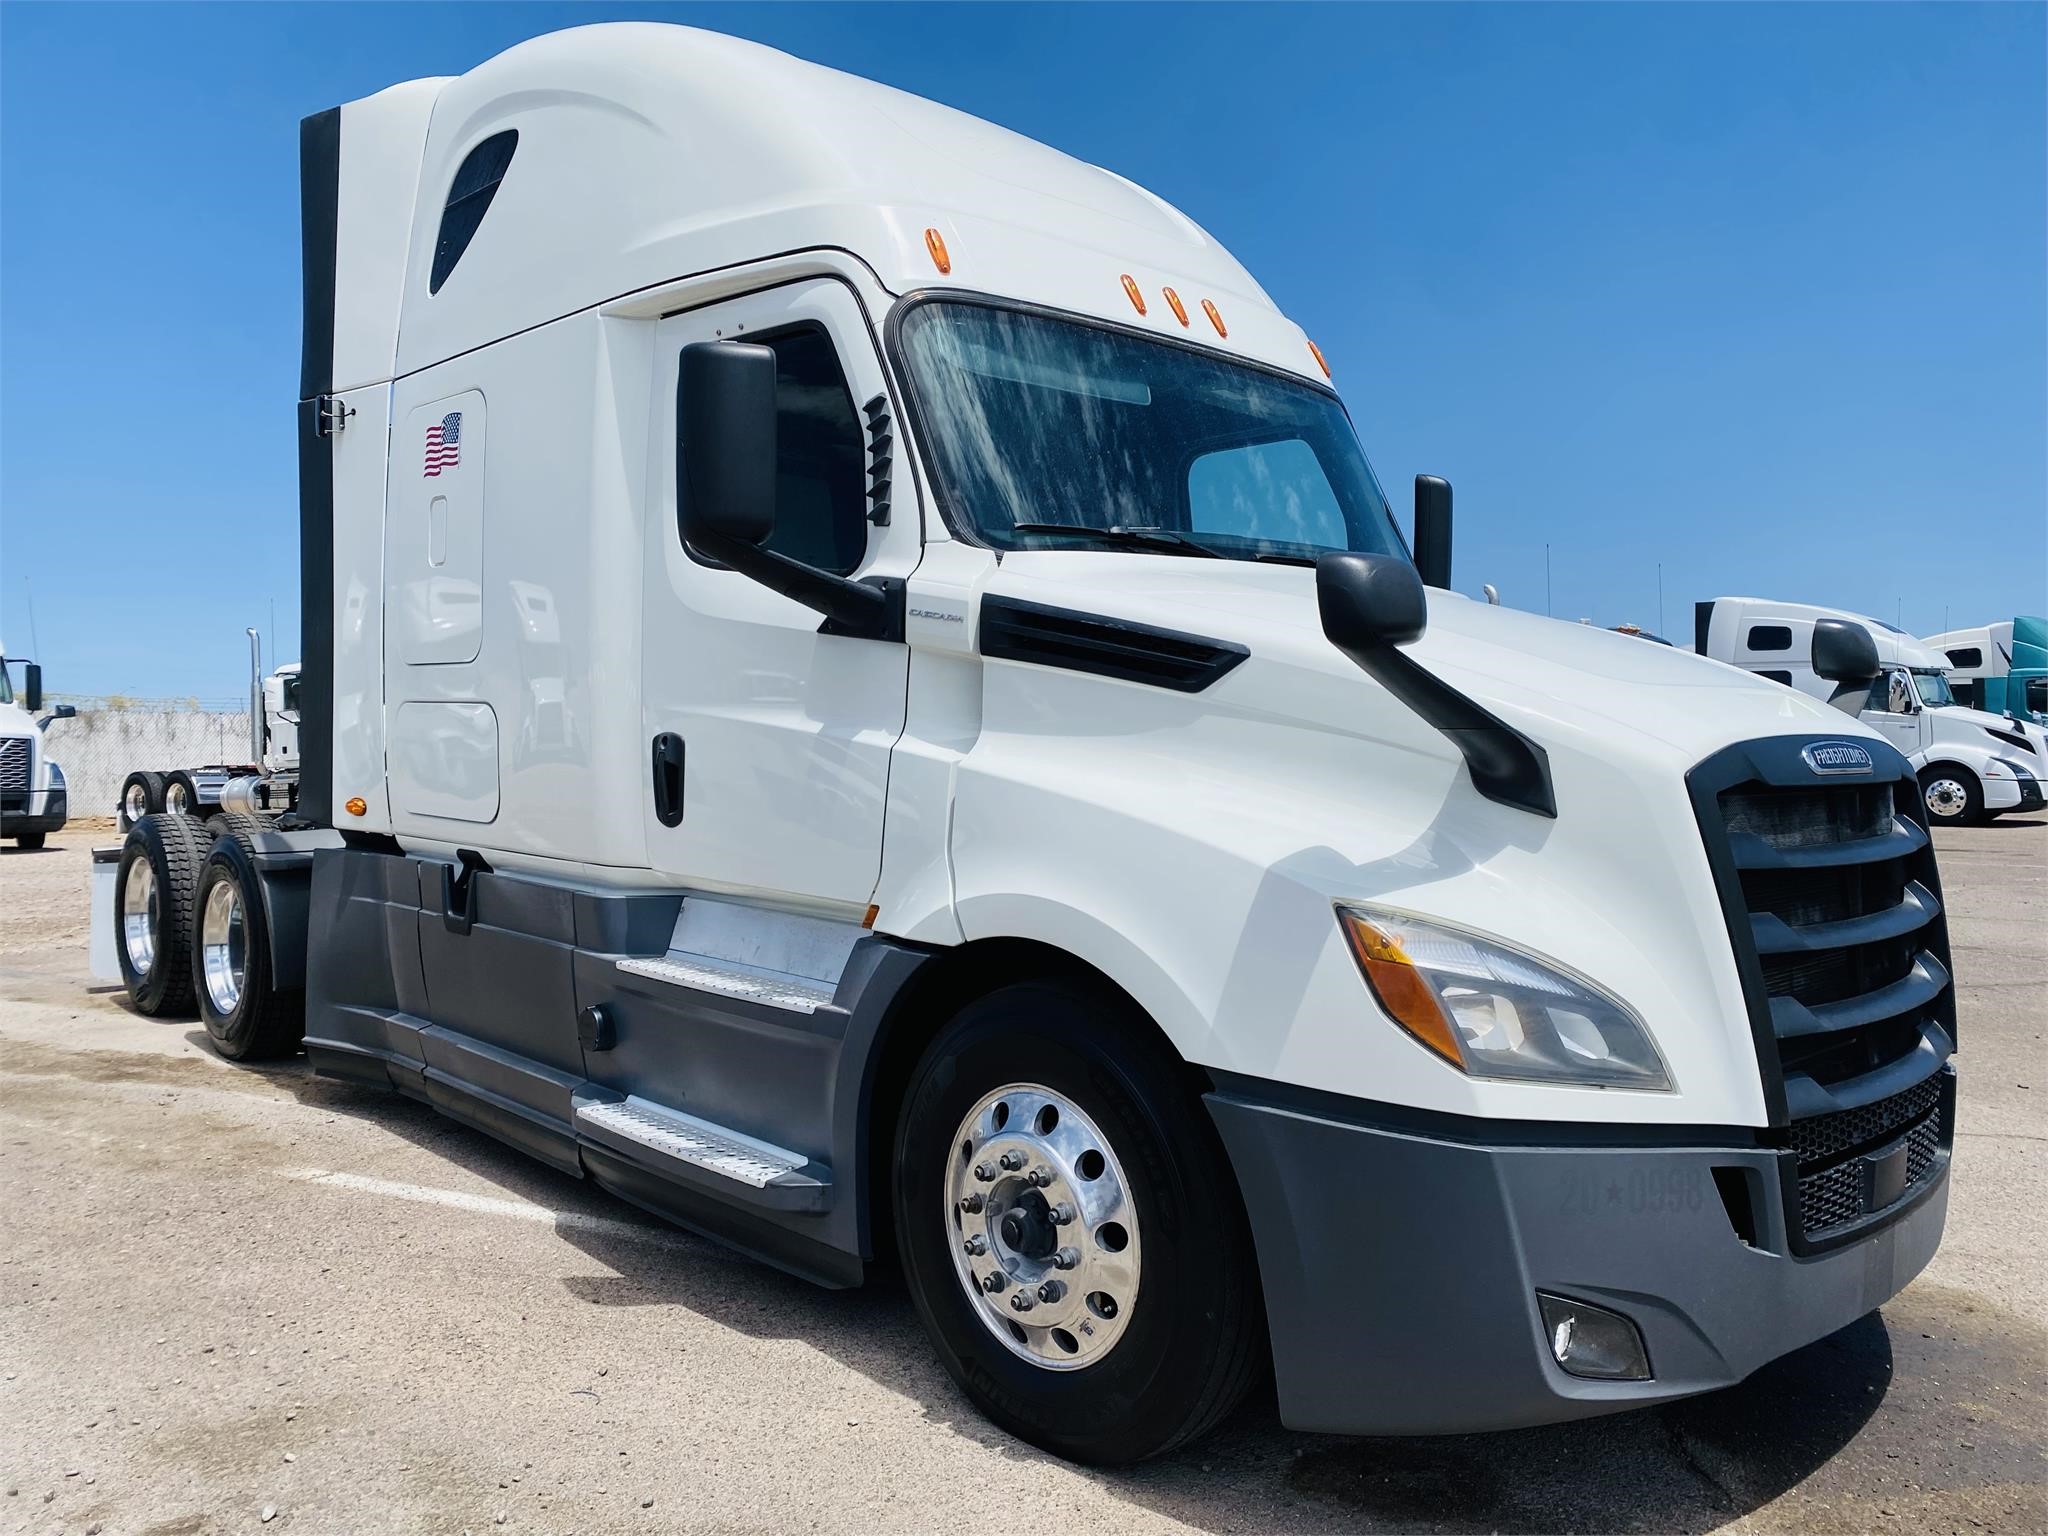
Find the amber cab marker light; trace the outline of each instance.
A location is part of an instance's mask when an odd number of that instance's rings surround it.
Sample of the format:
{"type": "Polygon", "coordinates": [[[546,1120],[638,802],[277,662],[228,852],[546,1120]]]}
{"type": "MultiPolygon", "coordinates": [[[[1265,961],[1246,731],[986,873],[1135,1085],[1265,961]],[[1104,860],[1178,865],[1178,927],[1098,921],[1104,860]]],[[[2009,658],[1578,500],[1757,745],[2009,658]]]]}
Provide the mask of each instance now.
{"type": "Polygon", "coordinates": [[[1219,311],[1212,301],[1205,298],[1202,302],[1202,308],[1219,337],[1227,338],[1227,330],[1219,311]]]}
{"type": "Polygon", "coordinates": [[[940,275],[949,275],[951,270],[950,256],[944,239],[936,228],[926,228],[925,233],[925,242],[929,253],[940,275]]]}
{"type": "Polygon", "coordinates": [[[360,818],[366,815],[368,809],[366,800],[358,795],[350,798],[345,802],[344,809],[351,816],[360,818]]]}
{"type": "Polygon", "coordinates": [[[1178,294],[1171,286],[1163,287],[1163,294],[1174,315],[1184,329],[1189,325],[1189,317],[1178,294]]]}
{"type": "Polygon", "coordinates": [[[1129,274],[1122,274],[1121,279],[1125,292],[1139,315],[1143,316],[1147,314],[1147,307],[1142,294],[1137,284],[1129,274]]]}
{"type": "Polygon", "coordinates": [[[879,906],[871,903],[866,910],[861,926],[865,930],[872,930],[879,916],[879,906]]]}
{"type": "Polygon", "coordinates": [[[1331,368],[1317,345],[1312,340],[1307,342],[1308,348],[1327,380],[1332,378],[1331,368]]]}
{"type": "Polygon", "coordinates": [[[1453,1026],[1429,985],[1396,940],[1357,912],[1340,910],[1340,921],[1358,963],[1377,999],[1390,1015],[1417,1040],[1463,1071],[1464,1063],[1453,1026]]]}

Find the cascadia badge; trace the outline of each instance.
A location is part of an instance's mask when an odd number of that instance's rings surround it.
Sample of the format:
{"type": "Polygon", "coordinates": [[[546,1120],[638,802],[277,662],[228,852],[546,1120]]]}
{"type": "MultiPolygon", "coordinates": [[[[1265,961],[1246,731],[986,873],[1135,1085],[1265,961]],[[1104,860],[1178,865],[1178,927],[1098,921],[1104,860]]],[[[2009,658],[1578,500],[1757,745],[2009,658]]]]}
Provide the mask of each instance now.
{"type": "Polygon", "coordinates": [[[1820,775],[1864,774],[1874,772],[1873,760],[1867,748],[1859,744],[1843,741],[1823,741],[1802,747],[1800,755],[1812,771],[1820,775]]]}

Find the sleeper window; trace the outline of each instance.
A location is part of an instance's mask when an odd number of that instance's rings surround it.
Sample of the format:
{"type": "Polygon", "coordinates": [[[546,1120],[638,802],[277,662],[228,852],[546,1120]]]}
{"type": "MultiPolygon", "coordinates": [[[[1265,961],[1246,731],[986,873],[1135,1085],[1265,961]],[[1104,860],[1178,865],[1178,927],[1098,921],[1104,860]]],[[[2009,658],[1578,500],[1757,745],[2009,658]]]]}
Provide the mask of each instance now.
{"type": "Polygon", "coordinates": [[[518,140],[517,130],[506,130],[482,141],[463,160],[452,181],[438,233],[430,280],[430,293],[438,293],[473,239],[509,168],[518,140]]]}
{"type": "Polygon", "coordinates": [[[820,326],[809,325],[773,334],[742,338],[770,348],[776,355],[777,459],[775,527],[764,547],[815,568],[843,576],[858,567],[865,555],[867,530],[866,438],[831,339],[820,326]]]}
{"type": "Polygon", "coordinates": [[[1748,648],[1753,652],[1787,651],[1791,649],[1792,641],[1790,627],[1782,625],[1760,625],[1750,628],[1747,640],[1748,648]]]}

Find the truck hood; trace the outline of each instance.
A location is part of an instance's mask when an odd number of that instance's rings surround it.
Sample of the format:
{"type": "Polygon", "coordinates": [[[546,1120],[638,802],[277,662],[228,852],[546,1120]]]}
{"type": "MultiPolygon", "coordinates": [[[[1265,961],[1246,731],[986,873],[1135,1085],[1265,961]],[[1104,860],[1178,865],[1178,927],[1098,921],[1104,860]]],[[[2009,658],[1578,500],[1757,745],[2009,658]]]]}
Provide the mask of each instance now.
{"type": "Polygon", "coordinates": [[[2009,742],[1992,740],[1983,735],[1984,731],[1996,731],[2005,736],[2019,736],[2026,740],[2035,759],[2048,759],[2048,735],[2039,727],[2001,715],[1962,706],[1940,706],[1929,711],[1935,727],[1935,740],[1961,741],[2009,755],[2016,751],[2009,742]]]}
{"type": "MultiPolygon", "coordinates": [[[[1854,739],[1882,739],[1845,712],[1747,671],[1627,635],[1472,601],[1453,592],[1430,590],[1428,630],[1406,653],[1540,742],[1583,732],[1665,749],[1689,765],[1731,742],[1769,735],[1824,732],[1854,739]]],[[[1380,691],[1322,633],[1312,567],[1109,552],[1023,551],[1007,554],[988,591],[1241,643],[1259,660],[1380,691]]],[[[1297,713],[1330,711],[1334,728],[1356,730],[1384,710],[1363,706],[1356,695],[1318,688],[1272,692],[1270,675],[1259,688],[1269,708],[1290,707],[1297,713]]],[[[1250,686],[1269,668],[1244,668],[1216,687],[1217,702],[1250,686]]]]}
{"type": "Polygon", "coordinates": [[[34,719],[16,703],[0,704],[0,736],[35,735],[40,734],[34,719]]]}

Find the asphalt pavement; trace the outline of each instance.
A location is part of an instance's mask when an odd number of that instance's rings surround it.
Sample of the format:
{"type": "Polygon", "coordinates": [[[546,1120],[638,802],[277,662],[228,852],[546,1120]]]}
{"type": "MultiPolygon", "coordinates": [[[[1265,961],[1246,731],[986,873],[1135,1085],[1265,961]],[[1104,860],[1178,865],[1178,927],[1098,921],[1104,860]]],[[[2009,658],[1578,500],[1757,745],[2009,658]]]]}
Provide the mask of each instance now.
{"type": "Polygon", "coordinates": [[[823,1292],[673,1229],[398,1096],[314,1079],[302,1061],[250,1070],[214,1058],[195,1022],[143,1020],[86,975],[86,849],[111,831],[69,830],[42,853],[0,851],[0,1530],[77,1532],[920,1531],[1027,1533],[1118,1531],[2042,1531],[2048,1511],[2048,818],[2037,816],[1939,836],[1961,1000],[1961,1106],[1947,1238],[1931,1268],[1888,1307],[1725,1392],[1662,1409],[1532,1431],[1451,1439],[1349,1440],[1291,1434],[1260,1399],[1196,1449],[1127,1471],[1079,1470],[1015,1442],[982,1420],[935,1364],[900,1287],[823,1292]]]}

